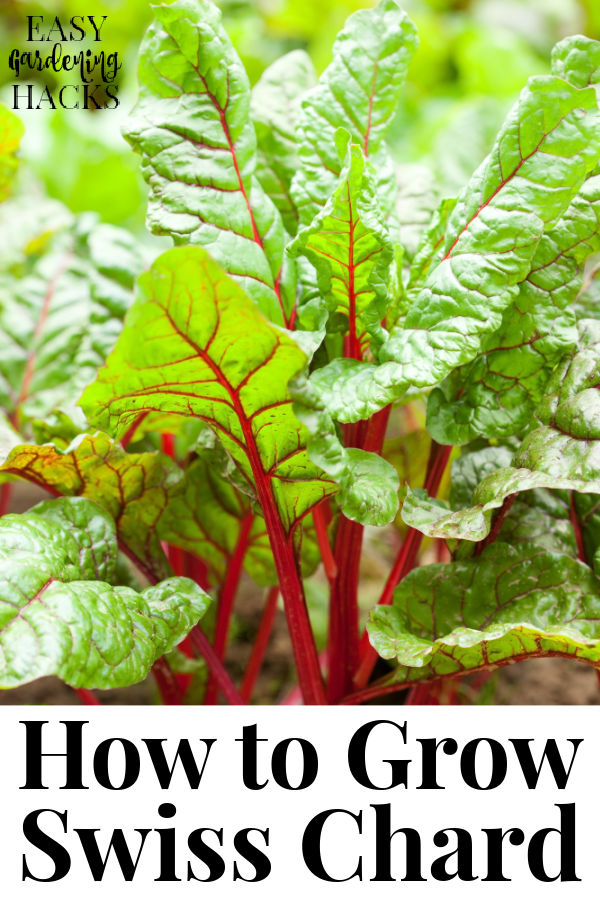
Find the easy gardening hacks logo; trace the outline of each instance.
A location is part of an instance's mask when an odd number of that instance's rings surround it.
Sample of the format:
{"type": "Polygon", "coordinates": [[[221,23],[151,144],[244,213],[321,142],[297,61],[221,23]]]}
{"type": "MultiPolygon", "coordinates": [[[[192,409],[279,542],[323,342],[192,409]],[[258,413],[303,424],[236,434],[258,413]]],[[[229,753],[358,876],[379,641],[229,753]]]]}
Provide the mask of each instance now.
{"type": "Polygon", "coordinates": [[[16,110],[67,109],[86,109],[91,110],[116,109],[119,105],[117,76],[122,67],[118,53],[99,47],[105,37],[108,16],[76,15],[66,21],[57,16],[27,15],[26,20],[25,48],[12,48],[9,53],[9,67],[15,80],[12,86],[12,108],[16,110]]]}

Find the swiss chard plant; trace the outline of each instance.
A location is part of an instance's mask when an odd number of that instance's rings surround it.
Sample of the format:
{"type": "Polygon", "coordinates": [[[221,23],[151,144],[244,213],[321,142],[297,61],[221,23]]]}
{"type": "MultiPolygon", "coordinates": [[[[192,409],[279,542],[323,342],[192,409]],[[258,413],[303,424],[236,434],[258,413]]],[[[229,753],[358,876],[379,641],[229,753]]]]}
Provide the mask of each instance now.
{"type": "MultiPolygon", "coordinates": [[[[308,704],[358,703],[410,687],[412,691],[450,679],[532,657],[560,655],[600,668],[600,308],[595,254],[600,253],[600,44],[580,35],[564,39],[553,50],[550,73],[530,79],[507,116],[492,149],[457,197],[433,197],[407,191],[386,140],[418,41],[415,27],[394,0],[351,15],[335,43],[331,62],[319,79],[307,55],[295,50],[266,70],[254,90],[211,2],[179,0],[159,6],[139,52],[139,98],[124,127],[149,188],[147,226],[176,245],[151,261],[129,234],[85,216],[66,216],[58,229],[16,234],[0,279],[0,448],[0,686],[11,687],[55,673],[92,703],[91,689],[133,684],[153,671],[164,701],[249,702],[266,655],[280,597],[285,611],[301,701],[308,704]],[[239,685],[226,659],[243,571],[264,591],[263,614],[239,685]],[[362,597],[361,565],[365,535],[392,558],[377,602],[362,597]],[[12,481],[37,484],[54,497],[19,515],[8,513],[12,481]],[[327,637],[323,642],[305,590],[319,580],[327,585],[327,637]]],[[[16,118],[4,110],[1,119],[0,194],[7,195],[20,135],[16,118]]]]}

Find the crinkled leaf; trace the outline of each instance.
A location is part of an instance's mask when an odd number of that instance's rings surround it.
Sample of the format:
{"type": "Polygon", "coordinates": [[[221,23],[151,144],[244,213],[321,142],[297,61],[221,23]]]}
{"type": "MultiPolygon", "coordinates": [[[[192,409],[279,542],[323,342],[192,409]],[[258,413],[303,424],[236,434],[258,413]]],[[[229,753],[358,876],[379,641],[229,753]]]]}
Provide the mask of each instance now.
{"type": "Polygon", "coordinates": [[[337,434],[328,411],[304,374],[294,380],[292,387],[294,399],[294,409],[305,424],[310,434],[310,459],[334,479],[339,488],[337,500],[346,517],[369,525],[386,525],[396,516],[399,503],[399,485],[398,474],[392,465],[378,455],[358,449],[344,447],[337,434]]]}
{"type": "Polygon", "coordinates": [[[309,510],[335,487],[308,458],[306,451],[307,431],[294,414],[287,386],[289,379],[305,365],[306,356],[288,334],[266,321],[246,294],[200,247],[172,249],[158,258],[150,271],[139,279],[139,295],[128,315],[125,328],[97,381],[87,389],[81,401],[90,420],[119,438],[141,414],[158,410],[202,419],[212,427],[251,490],[270,491],[288,534],[309,510]]]}
{"type": "MultiPolygon", "coordinates": [[[[512,506],[501,528],[498,539],[513,546],[526,542],[550,551],[576,557],[578,550],[571,515],[570,503],[571,495],[568,491],[556,491],[544,489],[536,489],[529,491],[521,492],[512,506]]],[[[587,495],[577,494],[577,499],[584,499],[587,495]]],[[[593,552],[587,559],[593,559],[593,552]]]]}
{"type": "Polygon", "coordinates": [[[412,302],[402,328],[395,328],[379,353],[380,365],[349,360],[336,367],[326,366],[311,376],[333,418],[345,423],[367,418],[390,402],[401,397],[410,388],[431,387],[455,368],[470,361],[479,353],[482,337],[499,329],[503,313],[516,296],[518,285],[528,274],[533,257],[545,226],[554,224],[571,202],[600,156],[600,116],[593,88],[580,90],[554,76],[532,77],[507,119],[491,153],[465,188],[448,219],[440,262],[429,270],[425,283],[412,302]]]}
{"type": "Polygon", "coordinates": [[[493,511],[501,506],[510,495],[541,488],[569,490],[587,494],[600,493],[600,323],[589,319],[580,325],[580,346],[577,352],[563,362],[548,384],[549,395],[538,409],[538,416],[544,424],[530,432],[513,457],[512,466],[497,469],[482,479],[474,491],[470,507],[453,512],[420,492],[410,492],[401,511],[404,521],[430,536],[480,541],[488,534],[493,511]]]}
{"type": "Polygon", "coordinates": [[[104,434],[81,434],[66,445],[60,441],[38,445],[30,445],[12,442],[13,448],[3,446],[4,452],[0,461],[0,480],[24,479],[62,495],[85,497],[95,502],[110,514],[117,524],[119,539],[123,548],[144,563],[146,570],[156,577],[165,577],[170,571],[161,548],[157,527],[170,499],[182,488],[182,473],[173,461],[159,452],[127,453],[104,434]]]}
{"type": "MultiPolygon", "coordinates": [[[[425,480],[431,439],[427,431],[423,428],[410,432],[406,435],[388,440],[384,444],[382,454],[384,458],[393,465],[398,475],[400,487],[399,499],[402,503],[405,497],[408,485],[422,485],[425,480]]],[[[396,524],[403,527],[403,522],[399,514],[396,519],[396,524]]]]}
{"type": "Polygon", "coordinates": [[[184,578],[171,578],[141,592],[114,584],[117,549],[114,521],[89,499],[77,498],[44,502],[25,515],[5,515],[0,521],[0,685],[6,689],[52,673],[75,687],[108,688],[132,684],[145,678],[155,660],[176,645],[200,619],[211,600],[194,582],[184,578]]]}
{"type": "Polygon", "coordinates": [[[521,285],[515,303],[505,311],[500,329],[482,342],[482,352],[473,363],[454,372],[446,384],[432,393],[428,407],[428,428],[435,439],[442,443],[463,444],[477,437],[504,437],[522,432],[530,423],[535,407],[543,397],[546,385],[557,363],[575,344],[577,336],[573,301],[580,289],[585,258],[600,249],[600,175],[588,179],[557,225],[542,237],[533,259],[531,271],[521,285]]]}
{"type": "Polygon", "coordinates": [[[598,440],[600,436],[600,423],[598,419],[598,388],[600,384],[600,323],[594,320],[584,320],[578,324],[579,339],[577,351],[562,361],[548,384],[546,396],[536,411],[537,416],[546,426],[555,428],[577,439],[598,440]]]}
{"type": "Polygon", "coordinates": [[[416,29],[394,0],[382,0],[374,9],[360,10],[349,17],[333,48],[333,59],[319,80],[318,85],[303,99],[299,127],[300,143],[299,147],[300,167],[292,185],[292,194],[303,224],[309,224],[332,193],[342,168],[337,152],[335,137],[338,128],[344,128],[372,160],[378,174],[378,197],[384,211],[389,213],[396,200],[394,172],[384,144],[385,136],[396,109],[410,59],[417,46],[416,29]]]}
{"type": "Polygon", "coordinates": [[[281,324],[289,317],[295,298],[294,276],[290,266],[285,266],[284,247],[285,236],[279,213],[256,178],[256,135],[250,116],[250,86],[245,70],[222,25],[220,11],[209,1],[177,0],[173,4],[154,7],[156,18],[141,44],[139,70],[139,99],[126,124],[124,135],[142,157],[142,172],[150,187],[147,223],[153,232],[171,235],[176,242],[202,245],[240,283],[270,319],[281,324]]]}
{"type": "Polygon", "coordinates": [[[405,523],[430,537],[471,542],[467,547],[461,546],[456,551],[462,558],[472,554],[472,542],[484,539],[489,533],[494,513],[502,504],[506,496],[518,492],[518,496],[502,526],[499,539],[514,546],[525,541],[550,550],[576,556],[577,550],[570,514],[569,501],[559,492],[543,489],[543,485],[553,480],[547,476],[540,478],[527,478],[526,471],[503,468],[483,479],[465,508],[453,511],[449,510],[447,504],[437,499],[429,498],[424,490],[409,490],[401,514],[405,523]],[[493,492],[500,481],[509,493],[502,491],[493,492]]]}
{"type": "Polygon", "coordinates": [[[600,85],[600,43],[581,34],[570,36],[556,44],[552,52],[552,72],[568,81],[576,87],[581,88],[600,85]]]}
{"type": "Polygon", "coordinates": [[[588,567],[576,560],[529,545],[514,548],[506,544],[497,543],[487,548],[477,559],[422,567],[409,574],[396,590],[392,607],[374,609],[368,626],[370,639],[380,655],[397,661],[400,667],[390,680],[400,682],[464,673],[529,657],[563,655],[596,665],[600,664],[600,582],[588,567]]]}
{"type": "Polygon", "coordinates": [[[295,50],[279,59],[266,69],[252,91],[251,114],[255,125],[258,149],[256,175],[263,188],[280,212],[284,226],[289,234],[295,235],[298,225],[298,213],[291,195],[291,183],[298,166],[296,127],[300,111],[300,99],[316,82],[316,75],[312,61],[304,51],[295,50]]]}
{"type": "Polygon", "coordinates": [[[302,228],[289,248],[292,255],[304,254],[314,266],[318,274],[318,285],[330,315],[341,314],[348,320],[346,330],[350,331],[353,354],[362,355],[360,346],[367,333],[381,333],[380,321],[385,317],[387,275],[393,255],[393,247],[378,207],[375,176],[359,145],[348,145],[345,154],[345,164],[333,194],[309,226],[302,228]]]}
{"type": "Polygon", "coordinates": [[[133,239],[126,233],[112,226],[97,224],[85,217],[75,228],[59,232],[49,248],[23,277],[6,275],[0,283],[0,406],[21,431],[32,418],[44,418],[59,406],[69,409],[74,406],[83,387],[92,380],[120,332],[123,317],[133,297],[134,279],[144,267],[144,260],[133,239]]]}
{"type": "Polygon", "coordinates": [[[24,131],[24,127],[20,119],[4,105],[0,103],[0,202],[6,199],[9,194],[12,180],[18,164],[16,156],[24,131]]]}
{"type": "Polygon", "coordinates": [[[453,462],[451,470],[451,479],[450,504],[453,509],[459,509],[470,505],[472,494],[480,482],[487,476],[499,469],[510,466],[514,452],[504,444],[499,446],[488,446],[468,452],[463,451],[461,455],[453,462]]]}

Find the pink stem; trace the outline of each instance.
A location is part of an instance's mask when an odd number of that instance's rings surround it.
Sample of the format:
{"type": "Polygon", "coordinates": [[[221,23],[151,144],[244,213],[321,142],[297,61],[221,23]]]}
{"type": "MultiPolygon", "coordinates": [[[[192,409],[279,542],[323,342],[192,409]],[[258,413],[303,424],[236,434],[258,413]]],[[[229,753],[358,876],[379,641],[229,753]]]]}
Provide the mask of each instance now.
{"type": "Polygon", "coordinates": [[[325,573],[329,581],[334,581],[338,573],[338,568],[332,552],[328,537],[327,528],[323,514],[322,506],[320,505],[313,510],[313,518],[315,529],[325,573]]]}
{"type": "Polygon", "coordinates": [[[86,689],[82,688],[83,689],[74,689],[76,694],[77,694],[84,705],[101,705],[101,704],[97,697],[93,694],[91,690],[86,689]]]}
{"type": "Polygon", "coordinates": [[[9,511],[12,494],[13,485],[6,481],[0,488],[0,517],[5,515],[9,511]]]}
{"type": "Polygon", "coordinates": [[[166,659],[162,656],[154,664],[152,668],[152,672],[160,692],[162,700],[164,705],[182,705],[182,694],[176,677],[166,659]]]}

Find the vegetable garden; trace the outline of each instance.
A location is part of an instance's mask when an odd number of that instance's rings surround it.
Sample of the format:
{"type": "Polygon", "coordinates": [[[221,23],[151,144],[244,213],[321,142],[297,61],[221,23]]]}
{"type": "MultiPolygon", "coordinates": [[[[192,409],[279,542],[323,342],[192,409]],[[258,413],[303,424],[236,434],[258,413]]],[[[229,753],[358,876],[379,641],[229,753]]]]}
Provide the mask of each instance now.
{"type": "MultiPolygon", "coordinates": [[[[139,52],[139,96],[122,129],[148,186],[147,228],[171,240],[158,249],[131,231],[80,213],[47,230],[29,234],[26,251],[16,238],[0,259],[0,687],[11,688],[55,674],[91,704],[100,690],[138,683],[152,673],[164,703],[250,703],[268,654],[279,603],[284,609],[297,685],[274,684],[259,700],[319,704],[453,701],[459,680],[472,675],[479,690],[491,670],[530,658],[560,656],[600,668],[600,263],[600,42],[578,34],[554,46],[547,74],[531,76],[507,114],[486,157],[453,196],[433,196],[428,182],[398,163],[390,147],[410,61],[420,53],[417,27],[394,0],[352,13],[336,38],[329,63],[319,78],[308,54],[296,48],[269,65],[253,88],[215,4],[177,0],[156,6],[139,52]],[[375,595],[364,597],[365,548],[380,541],[386,568],[375,595]],[[239,587],[249,577],[260,592],[260,622],[251,635],[245,630],[239,587]],[[20,514],[8,512],[15,482],[41,487],[49,497],[20,514]],[[246,647],[242,673],[232,672],[226,654],[235,642],[246,647]]],[[[8,108],[0,109],[0,187],[7,210],[23,125],[8,108]]]]}

